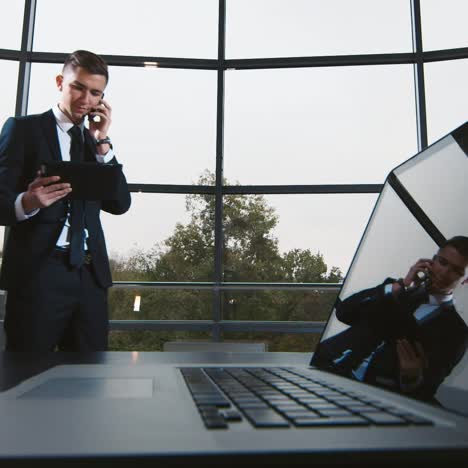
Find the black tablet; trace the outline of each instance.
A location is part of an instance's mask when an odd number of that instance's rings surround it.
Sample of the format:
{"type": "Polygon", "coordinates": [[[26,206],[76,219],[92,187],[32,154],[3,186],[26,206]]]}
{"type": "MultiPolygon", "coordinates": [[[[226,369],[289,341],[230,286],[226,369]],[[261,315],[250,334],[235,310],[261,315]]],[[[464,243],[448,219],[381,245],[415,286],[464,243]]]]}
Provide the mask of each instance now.
{"type": "Polygon", "coordinates": [[[41,164],[41,172],[43,176],[60,176],[60,182],[67,182],[71,184],[72,190],[68,198],[83,200],[113,200],[118,199],[119,192],[119,188],[122,178],[122,164],[107,164],[91,162],[84,162],[50,161],[41,164]]]}

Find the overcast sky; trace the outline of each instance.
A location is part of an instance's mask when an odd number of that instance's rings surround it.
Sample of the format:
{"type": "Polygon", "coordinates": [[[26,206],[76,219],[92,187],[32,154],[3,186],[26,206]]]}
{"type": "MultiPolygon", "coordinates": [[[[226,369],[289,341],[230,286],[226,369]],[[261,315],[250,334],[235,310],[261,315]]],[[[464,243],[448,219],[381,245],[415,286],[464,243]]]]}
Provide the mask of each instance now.
{"type": "MultiPolygon", "coordinates": [[[[382,183],[391,169],[417,152],[413,75],[412,65],[237,71],[226,71],[225,149],[225,175],[232,184],[299,184],[382,183]]],[[[129,182],[193,184],[204,170],[215,170],[216,80],[215,71],[126,68],[112,67],[106,97],[114,108],[111,136],[129,182]]],[[[409,0],[376,1],[232,0],[227,3],[227,58],[239,58],[406,52],[412,51],[409,0]]],[[[207,58],[217,58],[217,0],[135,0],[130,9],[127,1],[82,0],[74,13],[59,0],[38,0],[34,50],[55,52],[86,48],[98,53],[207,58]]],[[[346,271],[376,199],[376,195],[278,195],[266,197],[281,219],[275,233],[282,251],[300,247],[322,252],[329,266],[336,265],[346,271]]],[[[171,235],[176,222],[187,222],[183,195],[155,194],[134,194],[131,212],[121,217],[103,216],[109,250],[126,255],[135,247],[147,249],[171,235]]],[[[429,138],[432,142],[466,120],[468,105],[468,59],[425,65],[429,138]]],[[[467,28],[468,4],[463,0],[421,1],[425,50],[468,46],[467,28]]],[[[29,113],[43,112],[58,101],[54,76],[61,70],[58,65],[34,64],[32,70],[29,113]]],[[[0,17],[0,48],[19,49],[23,0],[0,0],[3,7],[0,17]]],[[[14,113],[17,67],[15,62],[0,61],[2,76],[0,121],[14,113]]]]}

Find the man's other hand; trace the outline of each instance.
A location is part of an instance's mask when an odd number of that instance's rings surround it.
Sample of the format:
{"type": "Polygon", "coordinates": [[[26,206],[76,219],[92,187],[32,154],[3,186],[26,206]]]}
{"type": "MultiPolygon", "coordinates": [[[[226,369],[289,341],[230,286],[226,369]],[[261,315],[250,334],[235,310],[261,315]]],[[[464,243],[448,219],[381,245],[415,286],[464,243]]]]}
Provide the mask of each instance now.
{"type": "Polygon", "coordinates": [[[69,183],[58,183],[61,177],[57,176],[43,177],[38,172],[38,176],[28,185],[28,190],[23,194],[22,203],[25,213],[29,213],[37,209],[44,208],[49,206],[68,195],[72,190],[69,183]]]}
{"type": "Polygon", "coordinates": [[[396,347],[399,363],[401,381],[408,384],[420,382],[423,376],[423,370],[428,367],[428,363],[426,355],[422,346],[418,341],[412,344],[406,339],[398,339],[396,345],[396,347]]]}

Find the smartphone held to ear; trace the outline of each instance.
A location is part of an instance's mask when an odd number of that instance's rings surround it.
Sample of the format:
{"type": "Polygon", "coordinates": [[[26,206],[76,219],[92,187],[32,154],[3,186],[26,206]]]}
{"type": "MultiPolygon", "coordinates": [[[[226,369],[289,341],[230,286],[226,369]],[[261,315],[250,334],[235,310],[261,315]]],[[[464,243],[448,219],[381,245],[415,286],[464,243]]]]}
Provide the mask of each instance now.
{"type": "MultiPolygon", "coordinates": [[[[92,108],[90,113],[87,114],[87,115],[89,122],[100,122],[101,118],[97,115],[92,115],[100,109],[98,107],[96,108],[92,108]]],[[[100,101],[99,102],[98,106],[100,106],[102,105],[102,98],[104,97],[104,93],[103,93],[100,101]]]]}
{"type": "MultiPolygon", "coordinates": [[[[96,115],[92,115],[91,113],[87,114],[87,115],[89,122],[96,122],[96,123],[100,122],[100,116],[96,115]]],[[[93,109],[92,112],[95,112],[96,109],[93,109]]]]}
{"type": "Polygon", "coordinates": [[[416,275],[417,279],[416,283],[421,284],[427,282],[429,279],[429,272],[427,271],[420,271],[419,273],[418,271],[416,275]]]}

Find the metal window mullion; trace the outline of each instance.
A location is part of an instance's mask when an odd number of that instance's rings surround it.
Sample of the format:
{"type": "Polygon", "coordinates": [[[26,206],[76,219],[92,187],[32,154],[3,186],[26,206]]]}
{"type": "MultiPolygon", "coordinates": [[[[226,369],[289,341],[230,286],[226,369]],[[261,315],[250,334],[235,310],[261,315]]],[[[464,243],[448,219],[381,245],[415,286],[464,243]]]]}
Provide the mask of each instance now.
{"type": "Polygon", "coordinates": [[[224,321],[218,323],[208,320],[110,320],[110,329],[127,331],[132,330],[171,331],[210,331],[216,324],[222,331],[233,332],[255,332],[278,333],[294,333],[299,334],[322,333],[326,325],[326,321],[224,321]]]}
{"type": "MultiPolygon", "coordinates": [[[[223,195],[229,194],[230,195],[273,194],[337,194],[360,193],[380,193],[384,184],[312,184],[310,185],[225,185],[222,188],[223,195]]],[[[167,193],[190,194],[207,194],[216,195],[216,186],[202,185],[153,184],[137,183],[129,183],[129,191],[136,193],[167,193]]]]}
{"type": "Polygon", "coordinates": [[[216,159],[215,182],[215,219],[214,234],[215,238],[214,267],[214,278],[215,286],[213,289],[213,323],[212,337],[213,341],[217,342],[221,340],[221,331],[219,324],[222,318],[222,293],[218,286],[221,285],[223,278],[223,253],[224,249],[223,242],[223,162],[224,140],[224,84],[225,77],[224,70],[225,48],[225,12],[226,5],[225,0],[219,0],[218,35],[218,59],[217,82],[217,110],[216,133],[216,159]]]}
{"type": "Polygon", "coordinates": [[[158,282],[136,281],[115,281],[112,288],[123,289],[136,290],[147,289],[172,290],[191,290],[202,291],[218,289],[220,291],[270,291],[274,290],[279,291],[299,291],[308,292],[306,291],[321,292],[332,291],[339,292],[343,283],[269,283],[265,282],[261,283],[251,282],[224,282],[220,283],[208,282],[158,282]]]}
{"type": "Polygon", "coordinates": [[[20,53],[19,62],[18,80],[16,101],[15,116],[22,116],[27,114],[29,90],[31,67],[31,63],[28,57],[29,53],[32,52],[32,48],[34,32],[36,5],[36,0],[25,0],[22,35],[21,49],[20,53]]]}
{"type": "MultiPolygon", "coordinates": [[[[415,52],[406,53],[396,53],[338,56],[300,57],[289,57],[224,60],[224,70],[234,69],[239,70],[252,70],[256,69],[332,67],[355,66],[415,64],[415,52]]],[[[156,66],[160,68],[210,70],[218,70],[219,64],[218,59],[206,59],[146,56],[110,55],[102,55],[109,66],[126,67],[135,67],[156,66]]],[[[455,60],[468,58],[468,47],[459,47],[457,48],[423,51],[422,55],[425,63],[437,61],[455,60]]],[[[62,64],[68,55],[67,53],[30,51],[27,56],[30,62],[35,63],[62,64]]],[[[21,51],[0,48],[0,59],[19,61],[21,57],[21,51]]]]}
{"type": "Polygon", "coordinates": [[[418,144],[418,151],[421,151],[428,146],[427,125],[426,104],[424,78],[424,58],[422,40],[422,31],[420,5],[420,0],[411,0],[411,16],[413,47],[413,52],[415,57],[414,68],[415,97],[416,113],[416,120],[418,144]]]}

